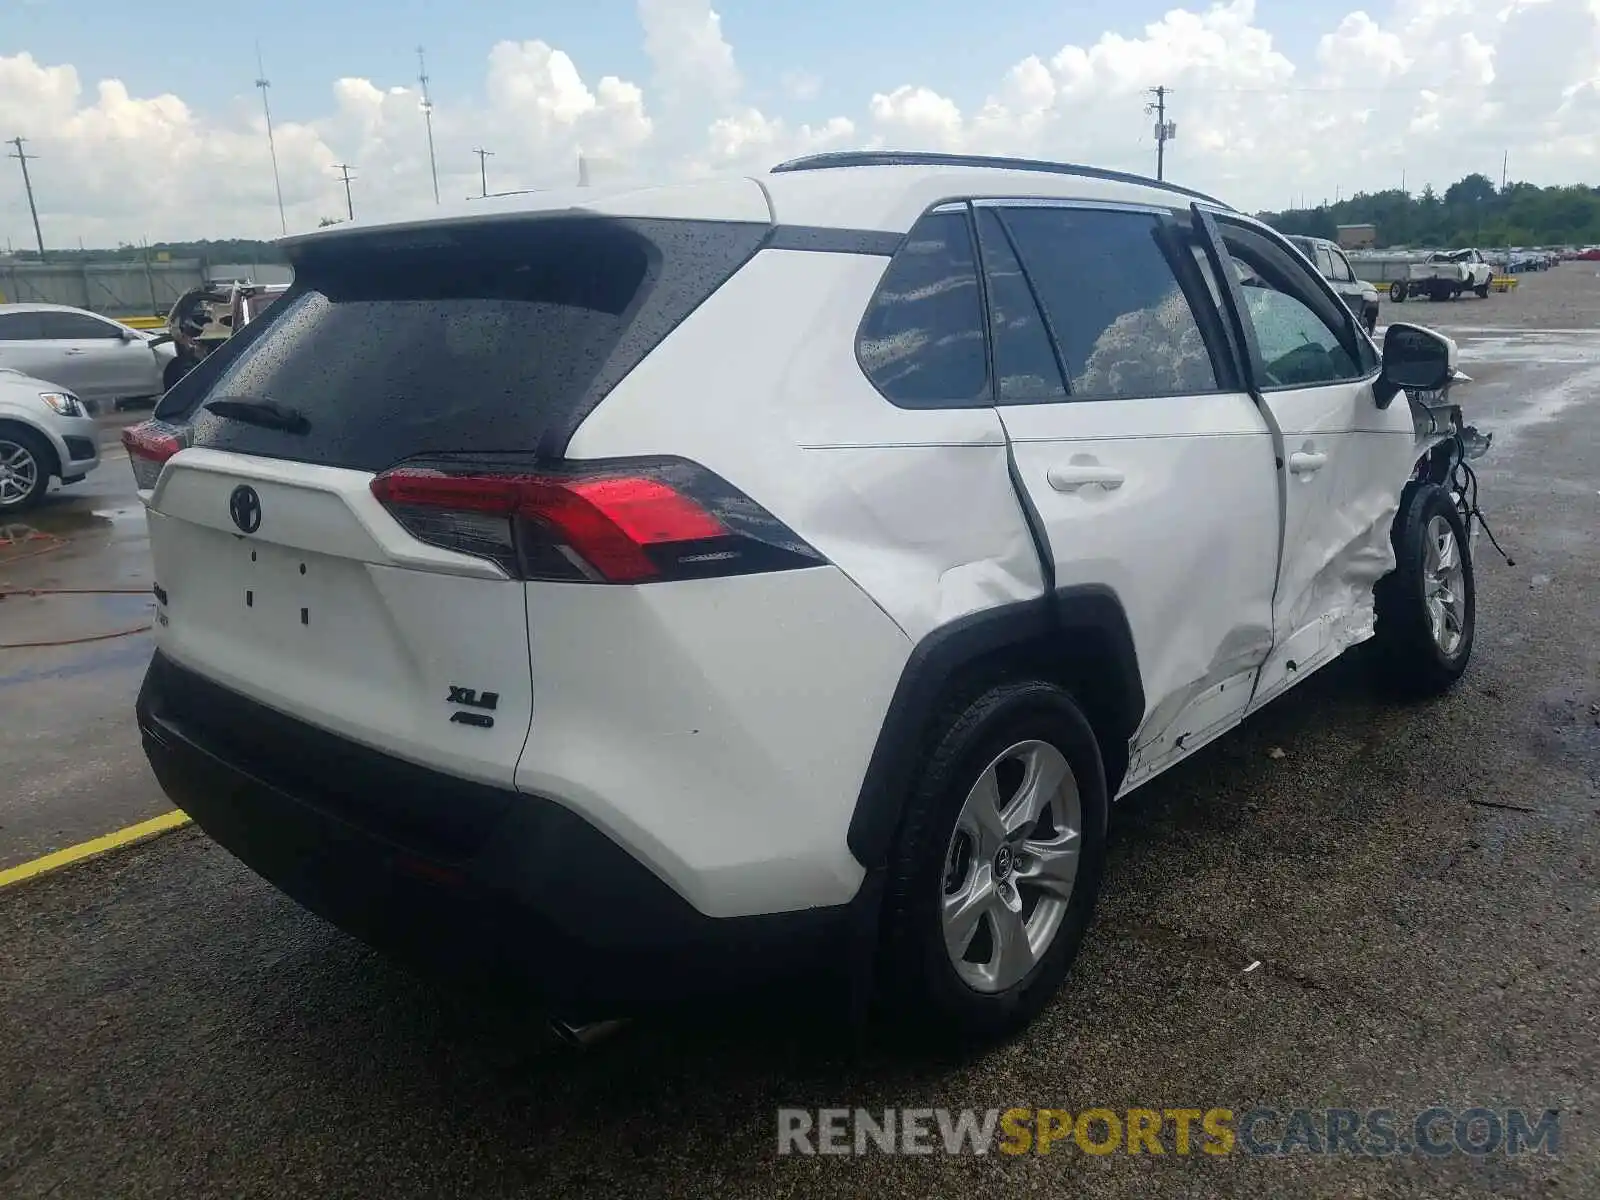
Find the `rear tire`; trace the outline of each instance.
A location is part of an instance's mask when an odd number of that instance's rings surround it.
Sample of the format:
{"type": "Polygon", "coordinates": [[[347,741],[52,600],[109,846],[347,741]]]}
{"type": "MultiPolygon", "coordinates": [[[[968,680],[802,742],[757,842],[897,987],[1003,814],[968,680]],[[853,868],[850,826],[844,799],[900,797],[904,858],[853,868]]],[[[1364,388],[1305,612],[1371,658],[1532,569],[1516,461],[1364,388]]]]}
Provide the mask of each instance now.
{"type": "Polygon", "coordinates": [[[930,753],[910,799],[889,861],[883,920],[882,993],[894,1013],[927,1031],[982,1044],[1014,1033],[1035,1017],[1056,993],[1078,951],[1091,916],[1103,870],[1108,799],[1100,752],[1092,729],[1071,697],[1054,684],[1032,681],[997,686],[945,710],[934,728],[930,753]]]}
{"type": "Polygon", "coordinates": [[[1391,302],[1402,303],[1407,299],[1408,293],[1407,287],[1402,281],[1393,281],[1389,290],[1391,302]]]}
{"type": "Polygon", "coordinates": [[[48,489],[50,478],[59,470],[52,449],[46,441],[31,429],[13,424],[0,424],[0,516],[15,514],[35,506],[48,489]]]}
{"type": "Polygon", "coordinates": [[[1397,693],[1415,698],[1443,693],[1463,675],[1470,659],[1475,633],[1475,583],[1466,526],[1447,489],[1436,484],[1413,481],[1406,486],[1392,532],[1397,567],[1375,586],[1376,623],[1371,659],[1383,683],[1397,693]]]}
{"type": "Polygon", "coordinates": [[[1477,296],[1481,299],[1488,299],[1491,291],[1491,282],[1486,282],[1482,285],[1474,289],[1477,296]]]}

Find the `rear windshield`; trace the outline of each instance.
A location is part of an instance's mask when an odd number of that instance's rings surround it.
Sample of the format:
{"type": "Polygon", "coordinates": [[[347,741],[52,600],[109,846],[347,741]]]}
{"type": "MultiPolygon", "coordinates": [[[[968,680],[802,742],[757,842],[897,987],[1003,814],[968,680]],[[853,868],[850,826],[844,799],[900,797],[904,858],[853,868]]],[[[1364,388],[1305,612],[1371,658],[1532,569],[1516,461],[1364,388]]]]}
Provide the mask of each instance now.
{"type": "Polygon", "coordinates": [[[758,247],[766,225],[657,220],[637,221],[566,215],[397,234],[354,235],[309,247],[296,264],[296,284],[261,317],[259,333],[228,363],[179,397],[164,417],[190,417],[196,445],[376,472],[413,455],[440,453],[509,452],[559,454],[583,416],[676,325],[728,278],[758,247]],[[206,406],[225,400],[296,416],[284,429],[210,412],[206,406]]]}

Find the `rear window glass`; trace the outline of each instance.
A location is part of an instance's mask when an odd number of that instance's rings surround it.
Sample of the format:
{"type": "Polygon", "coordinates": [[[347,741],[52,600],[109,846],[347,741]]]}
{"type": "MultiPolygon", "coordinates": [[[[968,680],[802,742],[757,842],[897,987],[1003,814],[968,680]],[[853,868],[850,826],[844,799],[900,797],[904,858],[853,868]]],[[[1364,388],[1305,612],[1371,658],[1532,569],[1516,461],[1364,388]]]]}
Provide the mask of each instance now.
{"type": "Polygon", "coordinates": [[[296,286],[262,315],[262,333],[188,405],[197,445],[376,472],[413,455],[441,453],[559,452],[582,416],[656,344],[746,260],[767,230],[765,225],[672,221],[629,221],[585,216],[535,219],[395,235],[358,235],[310,246],[296,266],[296,286]],[[292,431],[210,413],[204,405],[224,398],[291,410],[304,420],[292,431]]]}
{"type": "Polygon", "coordinates": [[[858,362],[877,389],[894,404],[911,409],[985,405],[991,402],[983,327],[984,321],[971,235],[964,209],[926,215],[917,222],[888,266],[859,331],[857,349],[858,362]]]}

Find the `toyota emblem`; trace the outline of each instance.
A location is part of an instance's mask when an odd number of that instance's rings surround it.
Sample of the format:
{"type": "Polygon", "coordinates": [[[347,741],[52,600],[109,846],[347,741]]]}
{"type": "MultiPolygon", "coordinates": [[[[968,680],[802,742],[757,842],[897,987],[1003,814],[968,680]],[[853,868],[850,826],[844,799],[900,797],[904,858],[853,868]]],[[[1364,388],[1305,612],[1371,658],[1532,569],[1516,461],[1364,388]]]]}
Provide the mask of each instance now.
{"type": "Polygon", "coordinates": [[[258,493],[249,485],[240,485],[232,491],[229,502],[229,512],[234,523],[243,533],[250,534],[256,532],[260,527],[262,516],[261,502],[258,493]]]}

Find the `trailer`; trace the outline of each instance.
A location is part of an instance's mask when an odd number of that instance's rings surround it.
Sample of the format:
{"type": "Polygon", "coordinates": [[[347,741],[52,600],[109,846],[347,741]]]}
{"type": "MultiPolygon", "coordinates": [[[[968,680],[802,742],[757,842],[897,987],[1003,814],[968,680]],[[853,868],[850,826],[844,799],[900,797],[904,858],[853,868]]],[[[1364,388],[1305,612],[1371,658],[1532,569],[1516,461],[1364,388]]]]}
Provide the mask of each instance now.
{"type": "Polygon", "coordinates": [[[1381,293],[1387,293],[1392,301],[1401,302],[1409,295],[1413,268],[1426,260],[1427,252],[1403,251],[1357,252],[1349,256],[1354,270],[1360,279],[1371,284],[1381,293]]]}

